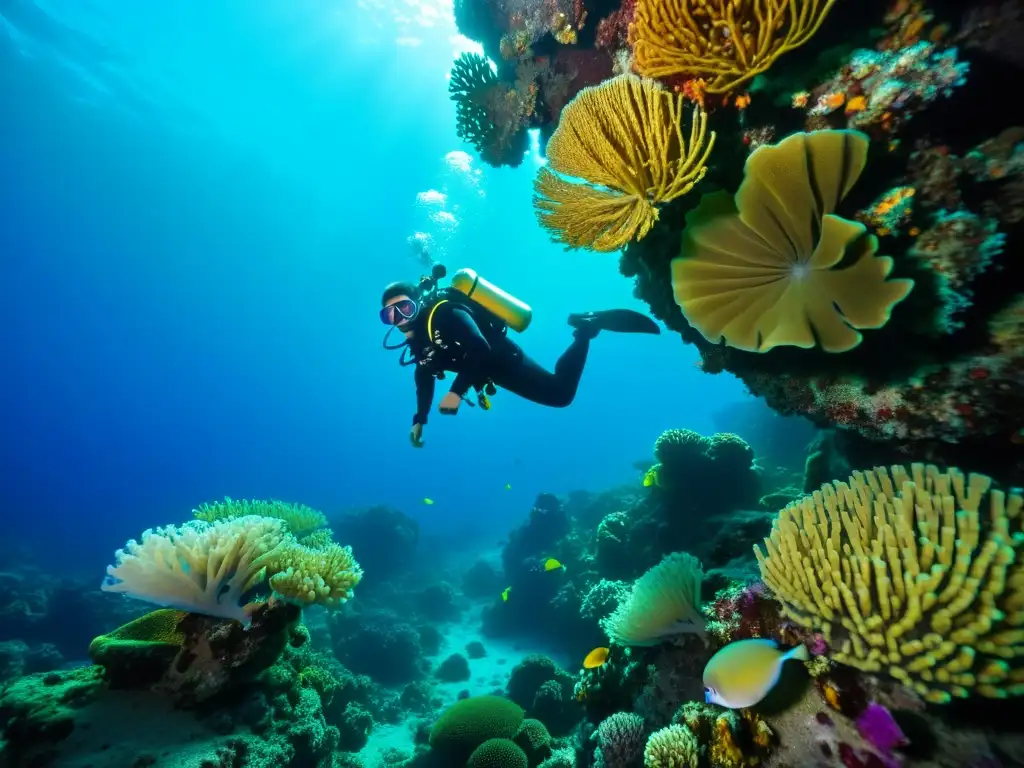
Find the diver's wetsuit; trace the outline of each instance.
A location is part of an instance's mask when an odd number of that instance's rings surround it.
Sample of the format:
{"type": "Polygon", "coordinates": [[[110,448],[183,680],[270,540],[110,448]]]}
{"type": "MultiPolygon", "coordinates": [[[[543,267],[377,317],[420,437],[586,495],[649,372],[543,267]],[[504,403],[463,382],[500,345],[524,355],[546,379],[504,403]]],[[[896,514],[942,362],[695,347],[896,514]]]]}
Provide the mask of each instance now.
{"type": "Polygon", "coordinates": [[[470,312],[458,304],[446,303],[437,308],[431,322],[435,338],[440,344],[427,340],[426,310],[415,319],[414,335],[410,343],[416,363],[415,378],[417,401],[417,410],[412,424],[426,424],[435,389],[435,374],[443,370],[457,373],[450,391],[462,397],[473,387],[482,387],[488,381],[533,402],[553,407],[566,407],[573,401],[586,363],[590,340],[597,331],[582,327],[575,330],[573,341],[557,362],[553,372],[548,371],[524,353],[516,343],[500,333],[485,333],[470,312]]]}

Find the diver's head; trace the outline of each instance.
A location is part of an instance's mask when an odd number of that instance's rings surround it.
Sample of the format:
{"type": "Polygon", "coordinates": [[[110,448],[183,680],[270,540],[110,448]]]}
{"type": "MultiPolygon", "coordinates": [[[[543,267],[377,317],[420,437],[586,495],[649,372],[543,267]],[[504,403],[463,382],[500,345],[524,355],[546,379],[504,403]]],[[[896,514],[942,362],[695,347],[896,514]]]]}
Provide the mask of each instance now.
{"type": "Polygon", "coordinates": [[[420,291],[414,284],[406,282],[395,282],[386,287],[382,295],[380,315],[381,321],[386,325],[398,328],[409,337],[413,331],[408,326],[417,315],[420,308],[420,291]]]}

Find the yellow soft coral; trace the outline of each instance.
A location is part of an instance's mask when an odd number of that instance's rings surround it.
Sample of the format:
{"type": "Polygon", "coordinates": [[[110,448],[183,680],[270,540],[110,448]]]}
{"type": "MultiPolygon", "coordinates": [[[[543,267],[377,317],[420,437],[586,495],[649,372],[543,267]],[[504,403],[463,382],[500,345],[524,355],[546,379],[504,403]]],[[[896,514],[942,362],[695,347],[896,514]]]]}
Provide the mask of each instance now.
{"type": "Polygon", "coordinates": [[[326,527],[328,523],[325,515],[321,512],[304,505],[279,501],[243,500],[234,500],[226,496],[224,501],[203,504],[192,512],[195,518],[209,522],[213,522],[247,516],[256,516],[280,519],[285,523],[289,531],[298,536],[326,527]]]}
{"type": "Polygon", "coordinates": [[[644,768],[698,768],[700,749],[695,736],[689,729],[680,725],[670,725],[652,733],[646,744],[644,752],[644,768]]]}
{"type": "Polygon", "coordinates": [[[1021,490],[991,490],[991,478],[976,473],[966,477],[954,468],[943,474],[936,467],[913,464],[910,471],[898,466],[854,473],[849,483],[835,482],[781,510],[766,541],[766,553],[755,547],[763,580],[783,606],[783,615],[798,625],[823,633],[835,661],[869,672],[885,672],[935,703],[976,694],[997,698],[1024,694],[1024,508],[1021,490]]]}
{"type": "Polygon", "coordinates": [[[714,94],[729,92],[770,68],[779,56],[805,44],[818,30],[836,0],[637,0],[630,35],[637,73],[651,77],[679,76],[705,80],[704,91],[714,94]]]}
{"type": "Polygon", "coordinates": [[[289,600],[305,605],[319,605],[334,607],[347,601],[363,575],[362,569],[354,559],[351,548],[331,543],[312,547],[305,546],[297,542],[293,542],[277,551],[270,565],[270,586],[276,593],[289,600]]]}
{"type": "Polygon", "coordinates": [[[775,145],[761,147],[750,155],[745,166],[745,177],[733,201],[724,193],[703,196],[698,208],[687,215],[680,256],[672,260],[672,277],[675,299],[687,321],[709,341],[748,351],[764,352],[783,344],[806,348],[818,345],[827,352],[844,352],[857,346],[863,337],[856,329],[880,328],[888,321],[892,308],[912,290],[913,280],[886,280],[894,262],[888,257],[876,257],[877,241],[861,223],[840,218],[832,213],[859,177],[866,160],[868,138],[859,132],[827,130],[793,135],[775,145]]]}
{"type": "Polygon", "coordinates": [[[139,541],[132,540],[116,552],[116,565],[107,566],[107,580],[100,586],[103,591],[120,593],[159,605],[248,623],[253,605],[240,604],[248,593],[264,581],[266,567],[291,537],[280,519],[247,516],[211,523],[195,520],[178,527],[172,526],[146,530],[139,541]]]}
{"type": "Polygon", "coordinates": [[[630,240],[644,238],[658,218],[657,206],[687,193],[706,174],[706,163],[715,139],[714,131],[707,135],[705,112],[695,108],[688,142],[682,132],[684,96],[664,90],[656,81],[623,74],[595,86],[585,88],[563,109],[558,126],[547,145],[548,167],[541,167],[536,180],[534,202],[540,224],[551,233],[555,240],[573,248],[586,247],[600,252],[622,249],[630,240]]]}

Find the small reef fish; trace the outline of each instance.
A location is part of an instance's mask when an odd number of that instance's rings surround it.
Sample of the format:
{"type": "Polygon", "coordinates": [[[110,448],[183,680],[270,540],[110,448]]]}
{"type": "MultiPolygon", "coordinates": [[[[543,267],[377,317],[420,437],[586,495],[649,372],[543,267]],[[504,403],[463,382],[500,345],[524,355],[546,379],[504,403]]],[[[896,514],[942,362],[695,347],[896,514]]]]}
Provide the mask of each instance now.
{"type": "Polygon", "coordinates": [[[507,587],[502,591],[501,595],[503,602],[507,602],[509,598],[509,595],[511,591],[511,587],[507,587]]]}
{"type": "Polygon", "coordinates": [[[598,668],[604,665],[608,659],[609,655],[609,648],[605,647],[598,647],[590,651],[583,661],[583,667],[586,669],[593,669],[598,668]]]}
{"type": "Polygon", "coordinates": [[[717,704],[730,709],[738,709],[752,706],[763,700],[778,682],[784,662],[791,659],[807,661],[810,657],[807,647],[800,645],[788,651],[781,650],[776,642],[770,639],[748,639],[732,642],[721,649],[708,661],[703,674],[706,702],[717,704]]]}
{"type": "Polygon", "coordinates": [[[556,570],[560,570],[565,571],[567,567],[554,558],[548,558],[543,565],[545,571],[548,572],[556,570]]]}
{"type": "Polygon", "coordinates": [[[423,500],[424,504],[429,506],[434,504],[434,501],[430,498],[425,497],[423,500]]]}
{"type": "Polygon", "coordinates": [[[505,490],[511,490],[511,484],[506,484],[505,486],[505,490]]]}
{"type": "Polygon", "coordinates": [[[657,467],[649,468],[643,478],[643,487],[650,487],[655,486],[660,487],[660,481],[659,472],[657,467]]]}

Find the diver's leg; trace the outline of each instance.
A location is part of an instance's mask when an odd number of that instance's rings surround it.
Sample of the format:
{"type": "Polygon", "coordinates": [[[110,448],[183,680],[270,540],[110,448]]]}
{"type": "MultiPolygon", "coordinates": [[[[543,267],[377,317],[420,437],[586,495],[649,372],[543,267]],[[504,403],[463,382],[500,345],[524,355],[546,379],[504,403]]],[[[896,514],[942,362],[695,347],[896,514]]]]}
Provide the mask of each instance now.
{"type": "Polygon", "coordinates": [[[574,340],[557,361],[553,372],[549,372],[527,355],[514,342],[506,339],[503,345],[502,354],[498,355],[492,380],[497,387],[505,389],[533,402],[552,407],[567,407],[574,400],[585,365],[592,333],[577,331],[574,335],[574,340]]]}

